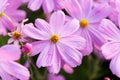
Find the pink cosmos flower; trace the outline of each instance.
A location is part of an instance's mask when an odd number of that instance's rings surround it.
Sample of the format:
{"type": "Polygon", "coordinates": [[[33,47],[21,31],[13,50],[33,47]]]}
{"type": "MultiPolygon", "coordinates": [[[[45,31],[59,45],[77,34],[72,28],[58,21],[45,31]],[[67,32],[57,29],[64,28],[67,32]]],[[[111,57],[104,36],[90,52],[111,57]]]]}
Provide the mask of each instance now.
{"type": "Polygon", "coordinates": [[[33,46],[32,51],[32,55],[36,55],[36,54],[40,53],[40,54],[37,60],[37,66],[40,67],[48,67],[49,72],[53,73],[57,73],[59,72],[61,67],[62,67],[62,63],[65,63],[71,67],[76,67],[76,66],[81,64],[82,57],[82,53],[78,50],[84,49],[86,45],[85,43],[85,39],[84,39],[81,37],[74,34],[79,27],[79,23],[76,19],[70,20],[69,21],[65,23],[65,14],[61,11],[57,11],[52,14],[50,18],[50,22],[48,23],[42,19],[36,19],[35,24],[37,28],[34,27],[33,24],[26,24],[23,30],[24,33],[30,37],[34,39],[39,40],[37,41],[32,43],[33,46]]]}
{"type": "Polygon", "coordinates": [[[19,26],[15,29],[17,30],[15,30],[10,33],[7,34],[11,37],[8,41],[8,45],[9,44],[13,42],[15,43],[13,44],[19,44],[19,42],[25,42],[26,40],[25,41],[25,36],[23,32],[24,23],[27,21],[28,21],[28,19],[24,19],[21,23],[22,24],[18,25],[19,26]]]}
{"type": "Polygon", "coordinates": [[[103,45],[101,49],[102,49],[103,56],[107,59],[109,59],[107,60],[111,59],[110,66],[110,68],[113,74],[118,75],[116,76],[120,77],[120,67],[119,69],[120,65],[120,30],[118,29],[117,28],[112,22],[112,21],[105,19],[103,20],[102,20],[101,24],[99,28],[99,29],[104,37],[105,37],[106,41],[107,40],[109,41],[103,45]]]}
{"type": "Polygon", "coordinates": [[[42,8],[43,7],[45,13],[49,13],[53,11],[54,10],[56,10],[61,9],[60,2],[63,0],[29,0],[28,8],[29,8],[34,11],[39,9],[42,4],[42,8]]]}
{"type": "Polygon", "coordinates": [[[20,7],[21,1],[19,0],[0,0],[0,6],[1,4],[0,11],[0,34],[2,35],[6,35],[7,33],[8,28],[11,32],[12,29],[13,31],[16,24],[17,25],[19,21],[23,20],[25,17],[25,12],[22,10],[18,10],[19,5],[20,7]]]}
{"type": "Polygon", "coordinates": [[[14,62],[14,60],[18,60],[20,57],[21,53],[18,45],[6,45],[0,48],[0,76],[2,79],[3,80],[14,80],[14,78],[16,78],[22,80],[28,80],[30,76],[30,74],[27,68],[24,67],[16,62],[14,62]]]}
{"type": "Polygon", "coordinates": [[[89,55],[93,50],[93,45],[99,47],[105,42],[104,38],[100,35],[100,33],[97,29],[98,26],[100,22],[103,18],[107,17],[110,12],[110,8],[108,4],[106,3],[93,8],[93,0],[84,0],[86,1],[82,0],[64,0],[64,6],[65,10],[69,13],[72,18],[76,18],[79,23],[76,25],[79,25],[79,29],[78,32],[81,36],[85,38],[87,42],[87,46],[86,46],[85,50],[81,51],[85,54],[83,55],[89,55]]]}

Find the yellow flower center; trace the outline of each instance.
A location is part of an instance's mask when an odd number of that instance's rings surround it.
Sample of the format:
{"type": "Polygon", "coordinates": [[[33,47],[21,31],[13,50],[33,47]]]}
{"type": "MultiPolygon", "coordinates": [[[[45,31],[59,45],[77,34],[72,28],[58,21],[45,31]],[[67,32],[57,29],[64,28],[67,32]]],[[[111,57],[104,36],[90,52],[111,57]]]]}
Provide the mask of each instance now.
{"type": "Polygon", "coordinates": [[[52,41],[50,42],[57,43],[59,40],[59,36],[55,34],[53,34],[50,39],[52,41]]]}
{"type": "Polygon", "coordinates": [[[0,15],[0,17],[4,16],[4,12],[1,12],[0,15]]]}
{"type": "Polygon", "coordinates": [[[18,39],[21,38],[22,34],[20,32],[16,31],[14,31],[13,33],[12,31],[12,36],[14,39],[18,39]]]}
{"type": "Polygon", "coordinates": [[[86,19],[82,19],[80,22],[80,27],[85,28],[87,27],[89,23],[88,22],[86,19]]]}

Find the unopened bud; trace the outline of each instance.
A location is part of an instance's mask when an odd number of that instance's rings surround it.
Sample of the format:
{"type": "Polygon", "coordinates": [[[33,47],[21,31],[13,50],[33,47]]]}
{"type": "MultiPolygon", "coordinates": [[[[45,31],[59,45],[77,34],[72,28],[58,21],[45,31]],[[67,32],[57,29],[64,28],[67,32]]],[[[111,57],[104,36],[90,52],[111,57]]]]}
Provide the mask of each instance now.
{"type": "Polygon", "coordinates": [[[110,80],[110,78],[109,77],[105,77],[104,80],[110,80]]]}
{"type": "Polygon", "coordinates": [[[65,71],[66,72],[70,74],[72,74],[74,72],[73,67],[72,69],[69,65],[65,64],[64,64],[63,68],[65,71]]]}
{"type": "Polygon", "coordinates": [[[22,52],[29,53],[30,53],[32,48],[32,44],[28,43],[26,43],[22,48],[22,52]]]}

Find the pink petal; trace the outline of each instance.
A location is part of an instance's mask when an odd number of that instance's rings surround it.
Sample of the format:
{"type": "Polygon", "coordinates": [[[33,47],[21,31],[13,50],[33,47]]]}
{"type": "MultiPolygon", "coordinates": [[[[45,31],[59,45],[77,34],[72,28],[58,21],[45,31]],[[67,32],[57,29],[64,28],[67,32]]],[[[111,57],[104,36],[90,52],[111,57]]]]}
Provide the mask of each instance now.
{"type": "Polygon", "coordinates": [[[46,14],[52,12],[54,8],[54,0],[44,0],[43,3],[43,7],[44,11],[46,14]]]}
{"type": "Polygon", "coordinates": [[[91,10],[92,10],[93,4],[93,0],[84,0],[86,1],[82,0],[78,0],[78,1],[82,8],[86,16],[88,16],[91,10]]]}
{"type": "Polygon", "coordinates": [[[8,44],[12,43],[13,41],[14,43],[14,39],[12,38],[11,38],[8,40],[8,44]]]}
{"type": "Polygon", "coordinates": [[[20,0],[7,0],[9,4],[6,9],[6,11],[12,11],[18,9],[21,5],[22,1],[20,0]]]}
{"type": "Polygon", "coordinates": [[[50,36],[44,33],[46,32],[41,31],[38,29],[34,27],[32,23],[28,23],[30,24],[26,24],[23,28],[23,33],[28,36],[34,39],[41,40],[48,40],[50,38],[47,36],[50,36]]]}
{"type": "Polygon", "coordinates": [[[119,30],[115,25],[116,24],[111,23],[113,22],[107,19],[103,19],[98,29],[100,32],[101,30],[101,34],[106,38],[104,39],[111,40],[120,40],[120,36],[118,35],[120,35],[120,31],[119,30]]]}
{"type": "Polygon", "coordinates": [[[53,56],[56,51],[53,45],[49,42],[47,46],[46,44],[46,48],[45,46],[44,48],[40,54],[37,60],[36,66],[37,65],[39,67],[44,67],[53,65],[52,64],[53,56]]]}
{"type": "Polygon", "coordinates": [[[80,6],[78,1],[76,0],[65,0],[63,1],[65,10],[73,17],[79,19],[80,19],[82,15],[82,11],[81,6],[80,6]]]}
{"type": "Polygon", "coordinates": [[[110,6],[106,3],[102,4],[101,5],[94,8],[93,9],[91,13],[88,18],[89,18],[89,20],[91,23],[98,22],[109,15],[111,10],[110,6]]]}
{"type": "Polygon", "coordinates": [[[14,80],[14,77],[13,77],[1,68],[0,69],[0,76],[2,79],[3,80],[14,80]]]}
{"type": "Polygon", "coordinates": [[[7,12],[8,16],[10,16],[13,21],[22,21],[26,16],[26,12],[22,10],[13,10],[15,11],[7,12]]]}
{"type": "Polygon", "coordinates": [[[0,9],[0,13],[4,10],[7,8],[5,7],[9,5],[8,0],[0,0],[0,5],[1,3],[0,9]]]}
{"type": "Polygon", "coordinates": [[[101,35],[101,32],[95,28],[93,27],[95,26],[91,26],[89,29],[89,33],[92,39],[93,44],[99,46],[100,47],[106,42],[105,38],[101,35]]]}
{"type": "Polygon", "coordinates": [[[0,35],[7,35],[7,31],[3,23],[1,21],[0,23],[0,35]]]}
{"type": "Polygon", "coordinates": [[[120,46],[120,42],[115,42],[111,41],[113,42],[108,42],[101,47],[103,55],[106,59],[110,59],[114,57],[115,56],[120,53],[120,48],[119,50],[120,46]]]}
{"type": "Polygon", "coordinates": [[[28,5],[28,9],[29,8],[33,11],[35,11],[39,9],[43,1],[44,0],[30,0],[28,5]]]}
{"type": "Polygon", "coordinates": [[[9,74],[21,80],[28,80],[30,76],[30,74],[27,68],[15,62],[11,61],[2,61],[1,64],[2,69],[8,73],[9,74]]]}
{"type": "Polygon", "coordinates": [[[51,64],[52,62],[52,65],[48,67],[49,72],[52,73],[58,74],[61,68],[61,58],[59,54],[58,53],[57,48],[56,50],[56,45],[54,45],[53,57],[51,58],[53,58],[51,64]]]}
{"type": "Polygon", "coordinates": [[[110,68],[113,74],[114,74],[120,78],[120,54],[117,55],[111,60],[110,64],[110,68]]]}
{"type": "Polygon", "coordinates": [[[61,38],[60,42],[61,42],[75,48],[79,50],[83,50],[86,46],[86,40],[83,38],[79,36],[73,35],[63,38],[61,38]]]}
{"type": "Polygon", "coordinates": [[[66,44],[64,44],[60,42],[57,44],[58,51],[61,56],[61,57],[65,63],[72,67],[76,67],[76,66],[81,64],[82,58],[82,54],[76,49],[66,44]]]}
{"type": "Polygon", "coordinates": [[[37,42],[33,42],[32,44],[33,48],[32,46],[32,52],[31,56],[37,55],[39,53],[43,51],[45,47],[49,44],[49,41],[35,41],[37,42]]]}
{"type": "Polygon", "coordinates": [[[3,16],[1,20],[3,27],[7,29],[5,30],[9,29],[7,30],[13,31],[14,29],[14,21],[13,23],[12,19],[9,18],[9,19],[5,16],[3,16]]]}
{"type": "Polygon", "coordinates": [[[62,11],[58,11],[56,12],[55,12],[51,15],[50,20],[50,26],[52,33],[58,33],[61,28],[61,26],[62,28],[65,22],[65,15],[62,11]]]}
{"type": "Polygon", "coordinates": [[[4,59],[13,60],[18,60],[19,59],[21,54],[20,47],[17,45],[4,45],[6,46],[2,46],[0,49],[0,58],[4,59]]]}
{"type": "Polygon", "coordinates": [[[65,25],[66,26],[62,26],[60,30],[59,28],[59,33],[58,34],[62,37],[68,36],[76,32],[79,28],[79,21],[75,19],[71,19],[73,20],[69,20],[65,25]]]}
{"type": "Polygon", "coordinates": [[[85,56],[90,54],[93,50],[92,38],[91,37],[89,33],[88,29],[82,29],[80,33],[80,37],[81,35],[86,41],[86,46],[84,50],[81,50],[82,54],[85,56]]]}
{"type": "Polygon", "coordinates": [[[51,33],[49,24],[44,20],[39,18],[40,19],[36,19],[35,22],[35,26],[41,30],[42,31],[46,32],[46,35],[48,32],[48,36],[49,35],[53,34],[51,33]]]}

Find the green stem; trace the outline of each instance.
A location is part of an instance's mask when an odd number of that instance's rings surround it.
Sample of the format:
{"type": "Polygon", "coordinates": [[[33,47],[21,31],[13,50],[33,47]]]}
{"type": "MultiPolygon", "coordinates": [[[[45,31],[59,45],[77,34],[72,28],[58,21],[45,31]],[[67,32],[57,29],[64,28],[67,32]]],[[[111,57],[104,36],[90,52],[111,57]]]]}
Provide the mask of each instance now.
{"type": "Polygon", "coordinates": [[[93,65],[90,71],[90,75],[89,80],[94,80],[97,75],[97,73],[99,70],[99,60],[95,58],[94,60],[91,54],[88,58],[88,59],[90,63],[88,64],[90,65],[92,64],[89,64],[94,62],[94,67],[93,65]]]}

